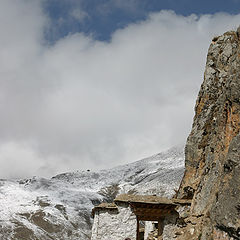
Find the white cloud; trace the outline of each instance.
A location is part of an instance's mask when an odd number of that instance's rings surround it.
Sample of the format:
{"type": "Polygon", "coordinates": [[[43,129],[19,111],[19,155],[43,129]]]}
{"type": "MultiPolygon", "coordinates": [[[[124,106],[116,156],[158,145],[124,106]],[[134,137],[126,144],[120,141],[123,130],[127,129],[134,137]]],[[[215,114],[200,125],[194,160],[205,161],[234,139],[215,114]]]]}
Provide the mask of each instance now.
{"type": "Polygon", "coordinates": [[[29,176],[30,171],[32,176],[33,175],[34,175],[40,172],[38,172],[43,166],[43,164],[41,160],[33,150],[28,145],[15,143],[13,142],[8,142],[6,143],[2,143],[0,147],[1,170],[1,178],[5,178],[9,177],[14,178],[19,178],[27,176],[29,176]]]}
{"type": "Polygon", "coordinates": [[[82,22],[87,18],[89,18],[89,15],[87,14],[88,13],[79,8],[76,8],[71,11],[70,15],[80,22],[82,22]]]}
{"type": "Polygon", "coordinates": [[[98,5],[97,6],[96,11],[103,15],[107,15],[111,13],[115,10],[122,10],[125,12],[127,12],[135,15],[142,14],[143,14],[143,10],[141,9],[140,8],[140,2],[136,0],[108,0],[98,5]]]}
{"type": "Polygon", "coordinates": [[[135,0],[111,0],[108,2],[109,6],[110,7],[114,7],[125,10],[126,11],[130,11],[135,12],[139,10],[138,8],[139,4],[139,1],[135,0]]]}
{"type": "Polygon", "coordinates": [[[61,39],[53,46],[43,45],[44,28],[48,22],[37,1],[18,0],[12,1],[4,0],[1,5],[0,38],[0,109],[1,113],[0,128],[0,164],[5,167],[0,169],[0,176],[28,176],[36,174],[51,175],[60,172],[81,169],[98,169],[128,162],[156,153],[179,142],[184,141],[190,130],[196,96],[202,81],[207,49],[213,36],[236,27],[240,21],[240,15],[235,16],[223,14],[183,17],[169,11],[164,11],[150,15],[148,19],[115,32],[110,43],[96,41],[79,33],[61,39]],[[20,168],[19,172],[11,166],[15,163],[20,168]],[[11,161],[7,160],[10,153],[11,161]]]}

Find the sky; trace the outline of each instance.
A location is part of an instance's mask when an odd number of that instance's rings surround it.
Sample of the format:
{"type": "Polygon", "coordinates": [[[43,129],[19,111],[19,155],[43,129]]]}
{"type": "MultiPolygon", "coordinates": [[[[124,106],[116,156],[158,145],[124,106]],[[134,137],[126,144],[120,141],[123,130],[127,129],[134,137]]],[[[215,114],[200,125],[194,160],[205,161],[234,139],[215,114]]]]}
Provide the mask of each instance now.
{"type": "Polygon", "coordinates": [[[127,163],[155,154],[176,145],[184,143],[191,129],[195,102],[203,77],[207,51],[212,38],[229,30],[235,30],[240,22],[240,0],[223,1],[167,0],[14,0],[1,0],[0,15],[0,133],[0,178],[21,178],[30,177],[34,175],[48,177],[67,171],[97,170],[127,163]]]}

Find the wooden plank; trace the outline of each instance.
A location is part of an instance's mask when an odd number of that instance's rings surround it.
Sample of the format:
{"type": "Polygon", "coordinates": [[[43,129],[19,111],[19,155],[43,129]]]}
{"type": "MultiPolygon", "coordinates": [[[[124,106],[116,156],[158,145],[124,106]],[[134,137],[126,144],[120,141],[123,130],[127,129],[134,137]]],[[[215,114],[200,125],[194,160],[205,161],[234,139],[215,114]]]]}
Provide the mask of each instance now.
{"type": "Polygon", "coordinates": [[[139,218],[137,215],[137,225],[136,236],[136,240],[140,240],[140,229],[139,222],[139,218]]]}
{"type": "Polygon", "coordinates": [[[147,211],[157,211],[172,210],[172,212],[175,208],[168,206],[155,207],[141,206],[132,206],[132,209],[137,210],[137,209],[141,209],[147,211]]]}
{"type": "Polygon", "coordinates": [[[137,215],[140,215],[141,213],[146,214],[153,215],[157,215],[167,213],[174,212],[170,210],[165,209],[167,210],[156,211],[152,210],[154,211],[150,211],[142,209],[136,209],[132,211],[137,215]]]}
{"type": "Polygon", "coordinates": [[[139,216],[139,220],[144,221],[157,221],[159,217],[160,216],[155,217],[151,216],[139,216]]]}
{"type": "Polygon", "coordinates": [[[172,211],[171,210],[167,210],[166,208],[166,210],[156,211],[152,210],[154,211],[150,211],[143,209],[134,209],[133,211],[135,215],[140,216],[140,215],[151,216],[159,217],[164,215],[171,214],[172,211]]]}
{"type": "Polygon", "coordinates": [[[161,237],[163,233],[164,225],[164,218],[160,218],[159,220],[158,218],[158,236],[160,236],[161,237]]]}
{"type": "Polygon", "coordinates": [[[167,207],[168,208],[172,208],[172,209],[176,207],[178,205],[176,204],[169,204],[153,203],[143,203],[129,202],[130,205],[135,208],[136,207],[151,208],[155,208],[160,209],[158,208],[163,208],[167,207]]]}
{"type": "Polygon", "coordinates": [[[148,212],[146,211],[153,212],[160,211],[158,212],[168,210],[169,211],[173,211],[173,209],[169,208],[156,208],[158,209],[151,208],[139,207],[135,207],[133,208],[134,212],[136,210],[142,210],[148,212]]]}

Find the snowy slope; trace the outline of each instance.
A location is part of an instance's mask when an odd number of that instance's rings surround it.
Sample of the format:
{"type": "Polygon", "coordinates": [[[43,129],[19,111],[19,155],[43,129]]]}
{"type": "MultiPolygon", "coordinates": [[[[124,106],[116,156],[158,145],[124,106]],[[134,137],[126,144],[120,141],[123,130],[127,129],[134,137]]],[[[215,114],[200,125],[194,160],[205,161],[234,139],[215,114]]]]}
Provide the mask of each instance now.
{"type": "Polygon", "coordinates": [[[177,189],[183,174],[184,168],[184,160],[183,147],[176,147],[167,151],[133,163],[97,172],[82,172],[64,173],[56,176],[51,179],[35,178],[20,181],[0,180],[0,239],[4,240],[13,239],[42,239],[46,240],[51,239],[78,239],[85,240],[90,239],[92,219],[91,218],[91,209],[97,204],[105,200],[109,200],[117,193],[153,194],[170,197],[174,194],[174,189],[177,189]]]}

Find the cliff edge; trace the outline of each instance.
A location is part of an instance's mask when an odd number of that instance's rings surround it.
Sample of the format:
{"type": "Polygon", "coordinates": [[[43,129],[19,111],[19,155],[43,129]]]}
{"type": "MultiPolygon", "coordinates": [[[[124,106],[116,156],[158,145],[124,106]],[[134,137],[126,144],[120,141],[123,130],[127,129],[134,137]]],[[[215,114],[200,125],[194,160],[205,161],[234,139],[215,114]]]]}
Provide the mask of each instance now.
{"type": "Polygon", "coordinates": [[[240,239],[240,136],[239,132],[240,128],[240,27],[238,30],[229,32],[213,39],[208,51],[206,67],[204,75],[204,81],[201,87],[196,103],[194,120],[191,132],[188,138],[185,150],[185,164],[186,170],[178,192],[178,198],[193,199],[191,209],[190,215],[184,219],[186,226],[182,228],[177,239],[197,239],[201,240],[214,239],[240,239]]]}

